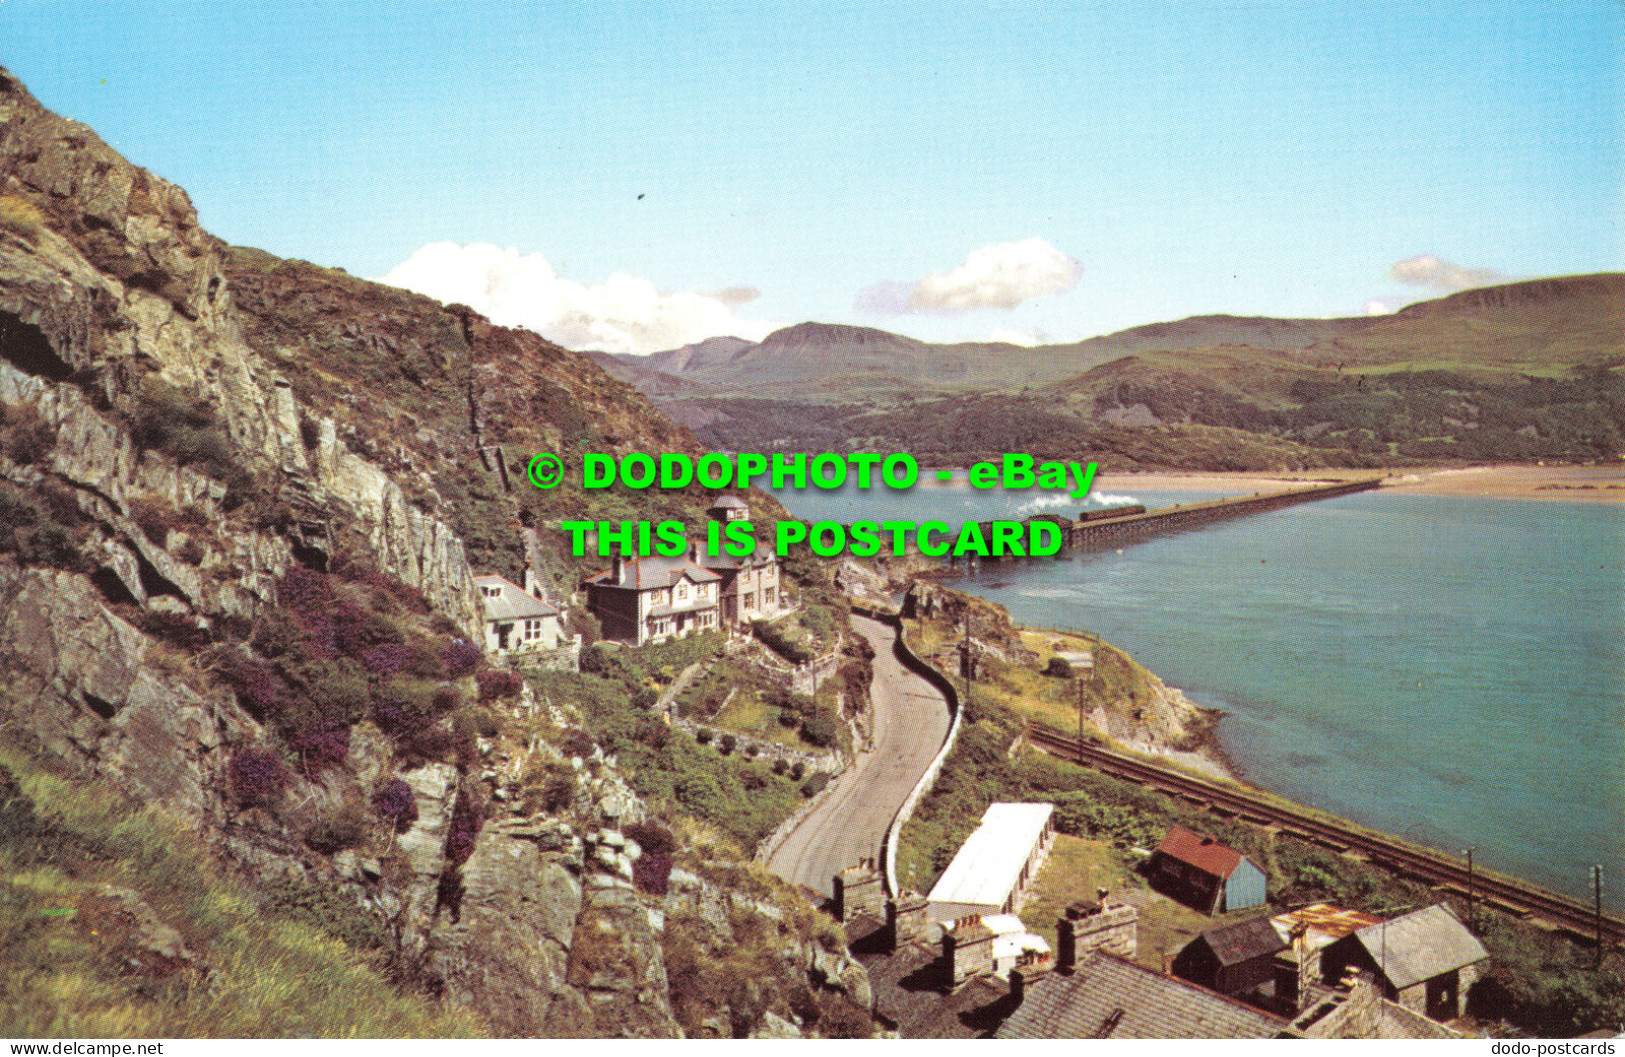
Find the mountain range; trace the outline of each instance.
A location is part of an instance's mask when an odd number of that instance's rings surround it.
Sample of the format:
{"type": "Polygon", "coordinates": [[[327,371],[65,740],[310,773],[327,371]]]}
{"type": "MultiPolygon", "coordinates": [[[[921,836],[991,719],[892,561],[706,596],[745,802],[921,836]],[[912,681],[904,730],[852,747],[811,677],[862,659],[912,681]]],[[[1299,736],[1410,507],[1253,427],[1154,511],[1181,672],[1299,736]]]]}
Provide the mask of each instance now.
{"type": "Polygon", "coordinates": [[[871,328],[805,323],[782,329],[755,343],[727,336],[647,356],[590,354],[607,372],[637,387],[709,446],[745,450],[775,446],[814,450],[929,443],[932,457],[963,461],[995,451],[1037,446],[1047,454],[1095,450],[1123,464],[1219,469],[1434,461],[1610,458],[1625,449],[1619,370],[1625,361],[1625,274],[1606,273],[1534,280],[1469,290],[1408,306],[1390,315],[1324,319],[1283,319],[1213,315],[1151,324],[1075,343],[1031,347],[993,343],[933,344],[871,328]]]}

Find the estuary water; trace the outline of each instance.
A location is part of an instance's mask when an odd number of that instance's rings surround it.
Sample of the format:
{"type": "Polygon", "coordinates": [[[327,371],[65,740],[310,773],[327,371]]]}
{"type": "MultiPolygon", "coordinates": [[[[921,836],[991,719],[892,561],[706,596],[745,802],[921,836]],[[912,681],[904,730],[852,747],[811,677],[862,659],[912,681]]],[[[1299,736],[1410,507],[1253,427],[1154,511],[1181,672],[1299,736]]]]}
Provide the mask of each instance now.
{"type": "MultiPolygon", "coordinates": [[[[1625,505],[1373,493],[1309,503],[1110,550],[986,566],[961,585],[1008,608],[1018,623],[1098,632],[1200,704],[1224,709],[1219,739],[1250,781],[1292,798],[1456,854],[1475,846],[1479,863],[1590,900],[1590,865],[1604,865],[1606,905],[1625,909],[1625,505]]],[[[1079,505],[1059,494],[984,492],[932,483],[907,492],[782,492],[778,497],[796,515],[811,519],[976,519],[1051,510],[1075,515],[1079,505]]],[[[1154,506],[1212,498],[1216,493],[1139,491],[1119,497],[1154,506]]]]}

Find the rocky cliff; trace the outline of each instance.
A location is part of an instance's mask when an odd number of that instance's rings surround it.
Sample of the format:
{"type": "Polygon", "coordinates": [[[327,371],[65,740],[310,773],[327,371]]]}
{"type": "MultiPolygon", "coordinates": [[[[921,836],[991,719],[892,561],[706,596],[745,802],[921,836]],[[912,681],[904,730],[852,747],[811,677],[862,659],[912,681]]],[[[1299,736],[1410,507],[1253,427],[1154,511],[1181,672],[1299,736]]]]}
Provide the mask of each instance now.
{"type": "MultiPolygon", "coordinates": [[[[501,1036],[801,1033],[867,1027],[863,980],[800,897],[755,878],[716,882],[714,857],[681,844],[663,853],[675,883],[633,883],[641,848],[622,832],[649,811],[591,742],[560,750],[561,727],[477,655],[479,613],[471,566],[518,575],[523,526],[540,528],[532,554],[564,595],[580,567],[545,529],[562,517],[593,517],[600,501],[567,486],[545,494],[522,484],[530,452],[698,450],[690,437],[586,358],[456,309],[325,269],[226,246],[202,230],[184,191],[125,161],[87,128],[50,113],[0,69],[0,716],[4,765],[147,806],[178,823],[213,864],[248,886],[267,913],[311,921],[348,942],[367,934],[365,962],[411,1000],[447,1006],[501,1036]],[[731,990],[705,952],[741,948],[780,968],[731,990]],[[667,973],[677,922],[684,988],[667,973]]],[[[161,958],[164,980],[179,972],[229,994],[234,968],[220,951],[161,958]]],[[[168,935],[156,889],[121,897],[147,933],[168,935]]],[[[675,493],[648,515],[692,518],[707,496],[675,493]]],[[[85,972],[125,980],[102,955],[86,954],[85,972]]],[[[133,1002],[171,1001],[156,983],[133,1002]]]]}

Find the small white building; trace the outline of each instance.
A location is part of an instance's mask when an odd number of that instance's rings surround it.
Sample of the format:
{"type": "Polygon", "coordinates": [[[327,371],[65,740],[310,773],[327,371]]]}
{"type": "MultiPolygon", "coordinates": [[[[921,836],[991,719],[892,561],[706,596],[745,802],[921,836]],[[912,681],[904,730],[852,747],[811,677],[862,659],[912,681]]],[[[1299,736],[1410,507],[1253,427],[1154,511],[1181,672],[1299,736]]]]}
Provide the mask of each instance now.
{"type": "Polygon", "coordinates": [[[561,610],[528,593],[518,585],[501,576],[485,575],[474,578],[484,608],[485,648],[487,652],[504,656],[539,651],[552,651],[569,644],[571,637],[564,632],[561,610]]]}
{"type": "Polygon", "coordinates": [[[1048,942],[1038,935],[1029,931],[1020,917],[1014,914],[985,915],[981,922],[994,932],[993,949],[993,976],[1007,980],[1009,971],[1017,965],[1023,955],[1029,953],[1047,955],[1052,953],[1048,942]]]}
{"type": "Polygon", "coordinates": [[[974,915],[986,916],[1017,913],[1054,842],[1053,803],[994,803],[988,807],[977,830],[967,839],[928,895],[930,915],[936,921],[946,921],[974,915]]]}

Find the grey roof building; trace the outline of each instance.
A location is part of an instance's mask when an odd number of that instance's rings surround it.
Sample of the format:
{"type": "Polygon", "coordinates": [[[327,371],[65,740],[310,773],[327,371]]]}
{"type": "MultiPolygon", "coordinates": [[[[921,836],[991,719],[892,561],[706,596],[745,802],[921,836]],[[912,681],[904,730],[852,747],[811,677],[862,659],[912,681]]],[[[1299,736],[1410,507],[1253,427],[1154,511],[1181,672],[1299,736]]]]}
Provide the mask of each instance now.
{"type": "Polygon", "coordinates": [[[1268,916],[1231,924],[1205,932],[1188,943],[1173,962],[1172,970],[1181,977],[1233,997],[1249,994],[1275,981],[1275,955],[1287,949],[1288,943],[1268,916]]]}
{"type": "Polygon", "coordinates": [[[1362,928],[1327,948],[1321,959],[1327,980],[1339,977],[1350,967],[1373,971],[1387,998],[1433,1019],[1451,1019],[1461,1015],[1468,989],[1476,981],[1489,954],[1446,904],[1441,903],[1411,912],[1391,920],[1362,928]]]}
{"type": "Polygon", "coordinates": [[[641,645],[645,642],[718,628],[720,575],[685,557],[648,556],[629,560],[615,557],[611,568],[586,580],[589,610],[600,619],[604,637],[641,645]]]}
{"type": "Polygon", "coordinates": [[[1103,1038],[1122,1039],[1249,1039],[1278,1037],[1287,1027],[1286,1021],[1176,977],[1165,976],[1117,956],[1097,952],[1068,972],[1050,972],[1025,985],[1021,1003],[1005,1020],[993,1037],[1004,1039],[1103,1038]]]}
{"type": "Polygon", "coordinates": [[[497,575],[474,576],[484,610],[485,649],[489,652],[506,655],[534,651],[553,651],[566,644],[570,637],[564,632],[561,610],[532,595],[515,583],[497,575]]]}

